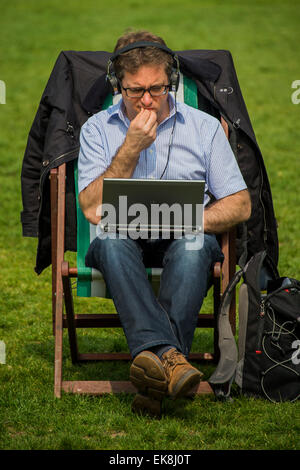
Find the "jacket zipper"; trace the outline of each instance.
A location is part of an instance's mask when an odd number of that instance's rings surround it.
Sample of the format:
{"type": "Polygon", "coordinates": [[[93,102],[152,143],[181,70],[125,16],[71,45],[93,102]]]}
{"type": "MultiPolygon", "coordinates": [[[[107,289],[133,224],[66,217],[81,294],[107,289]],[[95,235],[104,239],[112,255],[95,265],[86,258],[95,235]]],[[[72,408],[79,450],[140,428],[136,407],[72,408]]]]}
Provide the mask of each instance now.
{"type": "MultiPolygon", "coordinates": [[[[264,180],[263,176],[263,172],[260,163],[258,162],[259,163],[259,167],[261,178],[261,183],[259,191],[259,198],[263,211],[264,231],[263,238],[265,244],[267,241],[267,233],[266,216],[266,212],[264,204],[262,200],[262,192],[264,180]]],[[[216,96],[216,86],[214,83],[214,97],[215,101],[217,101],[216,96]]],[[[232,126],[236,129],[240,127],[238,121],[238,125],[236,127],[234,122],[232,126]]],[[[222,115],[224,119],[225,119],[223,115],[222,115]]]]}
{"type": "Polygon", "coordinates": [[[260,310],[258,319],[257,338],[257,346],[255,352],[258,355],[262,353],[262,342],[264,330],[265,314],[265,298],[262,298],[260,302],[260,310]]]}

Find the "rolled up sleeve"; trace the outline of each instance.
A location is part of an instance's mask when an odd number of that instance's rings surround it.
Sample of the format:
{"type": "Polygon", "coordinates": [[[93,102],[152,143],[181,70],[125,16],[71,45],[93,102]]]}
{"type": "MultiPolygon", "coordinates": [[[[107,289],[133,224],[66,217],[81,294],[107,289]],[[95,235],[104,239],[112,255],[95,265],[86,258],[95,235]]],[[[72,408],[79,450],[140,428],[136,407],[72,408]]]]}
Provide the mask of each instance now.
{"type": "Polygon", "coordinates": [[[216,131],[211,143],[211,145],[208,153],[207,170],[207,182],[209,191],[213,194],[216,199],[220,199],[245,189],[248,189],[240,170],[234,154],[227,138],[221,125],[218,123],[216,131]]]}

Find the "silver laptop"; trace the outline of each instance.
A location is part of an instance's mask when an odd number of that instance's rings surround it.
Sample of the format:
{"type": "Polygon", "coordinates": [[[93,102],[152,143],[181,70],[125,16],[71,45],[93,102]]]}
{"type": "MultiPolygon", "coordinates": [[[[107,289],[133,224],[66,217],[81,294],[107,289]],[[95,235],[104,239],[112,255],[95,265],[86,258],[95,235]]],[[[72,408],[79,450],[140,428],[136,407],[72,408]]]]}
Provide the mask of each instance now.
{"type": "Polygon", "coordinates": [[[130,231],[145,234],[160,234],[165,232],[178,233],[198,233],[203,231],[203,209],[205,182],[201,180],[165,180],[143,179],[103,178],[103,195],[100,228],[107,232],[126,232],[130,231]]]}

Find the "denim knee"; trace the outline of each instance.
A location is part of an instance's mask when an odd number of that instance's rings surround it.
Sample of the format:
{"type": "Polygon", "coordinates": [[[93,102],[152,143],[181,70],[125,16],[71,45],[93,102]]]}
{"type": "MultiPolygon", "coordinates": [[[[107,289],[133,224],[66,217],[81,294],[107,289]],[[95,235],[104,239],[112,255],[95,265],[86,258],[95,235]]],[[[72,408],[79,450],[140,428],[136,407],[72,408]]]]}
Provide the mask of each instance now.
{"type": "Polygon", "coordinates": [[[208,265],[214,262],[223,260],[223,255],[219,245],[214,235],[204,234],[200,237],[190,241],[184,238],[173,241],[166,253],[164,264],[170,259],[170,256],[175,256],[178,262],[188,263],[192,267],[193,265],[198,266],[200,265],[202,261],[208,264],[208,265]]]}
{"type": "Polygon", "coordinates": [[[109,238],[101,239],[97,236],[91,243],[88,249],[85,259],[85,263],[87,267],[91,267],[99,269],[99,265],[104,258],[106,258],[106,254],[110,252],[114,251],[113,242],[115,241],[109,238]]]}
{"type": "Polygon", "coordinates": [[[88,249],[85,259],[85,263],[87,267],[92,267],[101,270],[101,266],[107,263],[114,263],[131,254],[135,256],[141,257],[142,250],[136,243],[136,242],[128,238],[123,239],[119,237],[96,237],[91,243],[88,249]]]}

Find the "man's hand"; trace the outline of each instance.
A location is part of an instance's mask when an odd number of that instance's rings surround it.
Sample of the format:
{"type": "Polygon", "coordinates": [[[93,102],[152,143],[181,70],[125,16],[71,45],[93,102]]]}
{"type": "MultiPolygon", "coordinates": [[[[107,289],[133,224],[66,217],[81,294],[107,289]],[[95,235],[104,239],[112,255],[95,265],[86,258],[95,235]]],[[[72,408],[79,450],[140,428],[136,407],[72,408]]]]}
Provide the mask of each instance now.
{"type": "Polygon", "coordinates": [[[156,130],[158,125],[157,118],[157,114],[152,110],[141,108],[140,112],[137,115],[131,122],[126,137],[124,144],[128,149],[129,151],[132,150],[134,154],[136,153],[140,154],[140,152],[149,147],[154,141],[156,137],[156,130]]]}
{"type": "Polygon", "coordinates": [[[107,170],[79,194],[79,200],[82,211],[89,222],[97,224],[101,218],[97,214],[97,210],[102,202],[103,178],[130,178],[132,175],[137,164],[141,151],[149,147],[154,141],[156,137],[157,121],[157,115],[153,110],[142,109],[131,122],[124,142],[120,147],[107,170]]]}

